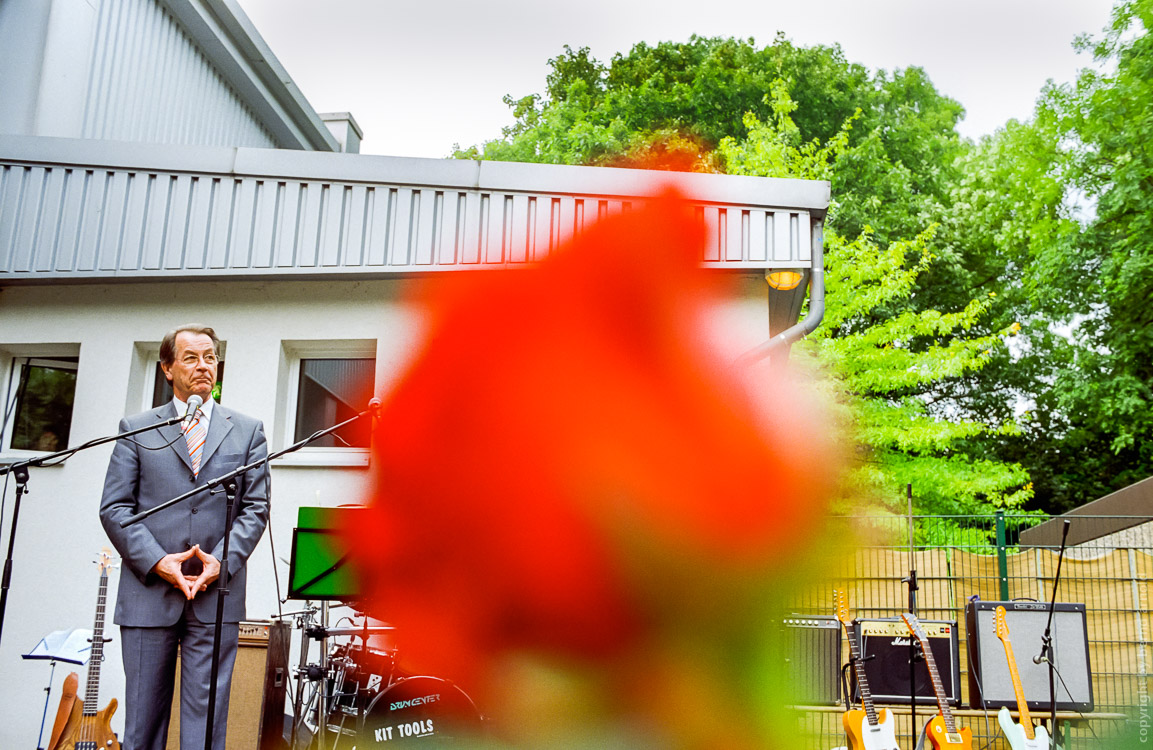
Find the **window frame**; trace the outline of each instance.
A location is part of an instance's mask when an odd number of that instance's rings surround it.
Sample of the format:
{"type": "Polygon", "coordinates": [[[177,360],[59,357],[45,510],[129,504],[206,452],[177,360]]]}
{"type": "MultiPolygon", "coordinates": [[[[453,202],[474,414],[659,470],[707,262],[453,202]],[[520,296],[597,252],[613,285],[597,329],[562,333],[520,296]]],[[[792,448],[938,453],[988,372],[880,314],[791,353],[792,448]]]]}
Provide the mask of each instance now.
{"type": "Polygon", "coordinates": [[[25,344],[0,346],[0,374],[3,378],[0,393],[0,465],[6,466],[20,461],[43,456],[69,448],[74,442],[74,429],[76,425],[76,393],[79,389],[80,348],[78,344],[25,344]],[[77,377],[77,387],[73,394],[73,404],[69,424],[69,441],[53,451],[13,448],[11,444],[15,433],[16,403],[20,381],[19,370],[24,363],[34,364],[38,363],[63,369],[75,370],[77,377]],[[61,358],[76,359],[75,363],[61,358]]]}
{"type": "MultiPolygon", "coordinates": [[[[272,439],[271,450],[280,450],[295,443],[301,361],[311,359],[373,359],[373,394],[377,391],[381,378],[377,339],[348,339],[335,340],[282,341],[280,373],[278,377],[276,431],[272,439]]],[[[329,467],[346,467],[361,468],[370,466],[371,442],[369,448],[351,447],[306,447],[272,460],[273,466],[329,467]]]]}

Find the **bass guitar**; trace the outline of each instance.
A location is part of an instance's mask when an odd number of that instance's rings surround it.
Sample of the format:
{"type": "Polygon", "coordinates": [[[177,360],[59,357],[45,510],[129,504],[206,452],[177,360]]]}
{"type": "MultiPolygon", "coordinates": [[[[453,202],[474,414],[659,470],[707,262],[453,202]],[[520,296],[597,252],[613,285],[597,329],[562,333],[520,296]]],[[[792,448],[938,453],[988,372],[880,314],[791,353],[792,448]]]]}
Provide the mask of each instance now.
{"type": "Polygon", "coordinates": [[[1044,727],[1034,727],[1016,664],[1004,607],[997,607],[994,614],[995,632],[1002,643],[1005,651],[1018,708],[1020,723],[1013,722],[1009,709],[1003,706],[998,712],[998,723],[1013,750],[1047,750],[1050,746],[1050,737],[1044,727]]]}
{"type": "Polygon", "coordinates": [[[837,617],[845,629],[861,698],[862,709],[850,709],[843,714],[842,722],[849,741],[849,750],[899,750],[895,735],[895,719],[887,709],[877,710],[874,705],[863,664],[860,646],[854,634],[845,592],[834,589],[834,599],[837,617]]]}
{"type": "Polygon", "coordinates": [[[910,613],[903,613],[901,617],[913,636],[917,638],[922,648],[924,659],[929,672],[940,714],[931,719],[926,730],[927,737],[935,750],[973,750],[971,729],[959,728],[953,715],[935,663],[927,634],[916,616],[910,613]]]}
{"type": "Polygon", "coordinates": [[[110,726],[111,719],[118,705],[114,697],[103,710],[98,710],[98,695],[104,643],[103,628],[109,570],[111,566],[111,552],[107,547],[102,549],[96,561],[100,570],[100,578],[90,657],[87,673],[84,703],[75,702],[57,742],[49,750],[120,750],[120,745],[110,726]]]}

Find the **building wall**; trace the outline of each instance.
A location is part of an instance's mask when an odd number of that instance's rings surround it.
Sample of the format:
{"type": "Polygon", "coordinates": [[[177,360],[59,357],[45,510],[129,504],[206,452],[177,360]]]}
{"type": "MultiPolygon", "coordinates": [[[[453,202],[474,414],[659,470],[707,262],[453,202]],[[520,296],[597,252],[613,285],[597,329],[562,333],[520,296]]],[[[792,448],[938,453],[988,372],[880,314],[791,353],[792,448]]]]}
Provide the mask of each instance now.
{"type": "Polygon", "coordinates": [[[85,138],[181,144],[275,147],[274,139],[186,33],[156,0],[101,0],[95,34],[81,136],[85,138]]]}
{"type": "MultiPolygon", "coordinates": [[[[244,76],[233,41],[205,31],[196,40],[170,10],[175,7],[191,17],[215,17],[223,12],[219,0],[7,0],[0,6],[0,82],[6,105],[0,109],[0,133],[174,144],[300,148],[300,141],[287,133],[316,132],[303,137],[326,149],[337,147],[317,115],[279,81],[280,73],[257,68],[271,83],[253,85],[241,94],[228,76],[244,76]],[[285,131],[279,136],[272,134],[270,126],[285,131]]],[[[241,41],[262,46],[263,42],[240,31],[241,41]]],[[[242,20],[229,16],[226,23],[243,27],[242,20]]],[[[273,58],[264,64],[279,66],[273,58]]]]}
{"type": "Polygon", "coordinates": [[[6,0],[0,3],[0,51],[0,94],[3,98],[3,104],[0,108],[0,133],[27,134],[34,133],[35,113],[45,48],[45,42],[51,5],[37,0],[6,0]]]}
{"type": "MultiPolygon", "coordinates": [[[[358,281],[250,281],[138,283],[7,287],[0,291],[0,386],[11,376],[11,358],[51,346],[79,353],[79,364],[70,446],[115,432],[120,418],[148,406],[154,350],[166,329],[192,321],[212,325],[226,344],[223,404],[264,420],[273,450],[291,443],[290,362],[295,353],[341,352],[343,344],[376,345],[376,393],[384,393],[412,354],[420,336],[420,316],[405,302],[406,280],[368,279],[358,281]]],[[[31,747],[38,729],[50,665],[19,658],[51,631],[92,626],[98,580],[93,554],[108,542],[96,514],[111,447],[110,443],[77,454],[60,467],[34,469],[20,512],[12,581],[0,652],[5,678],[0,684],[0,697],[12,718],[0,724],[0,747],[31,747]]],[[[369,472],[361,455],[321,451],[274,462],[271,525],[249,562],[248,618],[265,619],[278,610],[272,546],[281,587],[286,586],[292,531],[300,505],[334,506],[365,501],[369,472]]],[[[732,297],[716,309],[712,322],[716,346],[732,357],[768,338],[764,280],[742,277],[732,297]]],[[[110,624],[99,704],[125,694],[118,630],[110,624]]],[[[55,711],[60,681],[73,667],[59,665],[48,715],[55,711]]],[[[110,586],[108,612],[114,607],[117,571],[110,586]]],[[[12,511],[8,510],[0,533],[6,543],[12,511]]],[[[112,720],[117,732],[123,729],[122,709],[112,720]]],[[[285,610],[299,608],[300,602],[288,602],[285,610]]],[[[13,487],[5,495],[10,510],[13,487]]]]}

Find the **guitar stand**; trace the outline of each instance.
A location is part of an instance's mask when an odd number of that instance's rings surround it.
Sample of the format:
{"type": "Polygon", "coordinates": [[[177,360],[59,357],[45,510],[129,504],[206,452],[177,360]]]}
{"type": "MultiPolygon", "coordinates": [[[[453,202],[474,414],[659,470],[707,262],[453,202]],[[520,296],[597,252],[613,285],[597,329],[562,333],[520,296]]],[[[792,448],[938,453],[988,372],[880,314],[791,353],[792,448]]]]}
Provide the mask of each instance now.
{"type": "Polygon", "coordinates": [[[841,666],[841,682],[845,707],[846,711],[851,709],[851,696],[849,679],[848,678],[849,670],[854,669],[857,662],[859,661],[863,663],[874,659],[876,655],[867,655],[858,660],[850,655],[849,660],[846,664],[841,666]]]}
{"type": "Polygon", "coordinates": [[[924,750],[927,739],[927,730],[934,717],[932,714],[926,721],[919,734],[915,745],[914,750],[924,750]]]}
{"type": "MultiPolygon", "coordinates": [[[[850,711],[852,705],[851,700],[852,696],[850,691],[850,687],[848,677],[849,670],[854,669],[857,661],[866,662],[875,658],[875,655],[867,655],[858,660],[850,654],[849,661],[841,667],[841,682],[844,699],[845,710],[850,711]]],[[[850,744],[848,736],[846,732],[846,749],[850,744]]]]}

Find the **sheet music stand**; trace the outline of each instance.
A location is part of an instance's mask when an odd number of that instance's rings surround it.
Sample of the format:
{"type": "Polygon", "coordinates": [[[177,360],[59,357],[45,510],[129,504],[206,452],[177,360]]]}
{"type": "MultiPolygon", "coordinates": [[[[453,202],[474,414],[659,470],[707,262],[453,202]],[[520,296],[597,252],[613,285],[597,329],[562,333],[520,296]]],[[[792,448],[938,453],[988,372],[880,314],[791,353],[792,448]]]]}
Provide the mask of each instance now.
{"type": "Polygon", "coordinates": [[[299,509],[297,527],[293,529],[289,582],[289,598],[304,600],[358,600],[363,594],[359,575],[349,561],[349,551],[340,534],[341,529],[351,527],[365,510],[363,506],[334,508],[306,506],[299,509]]]}

